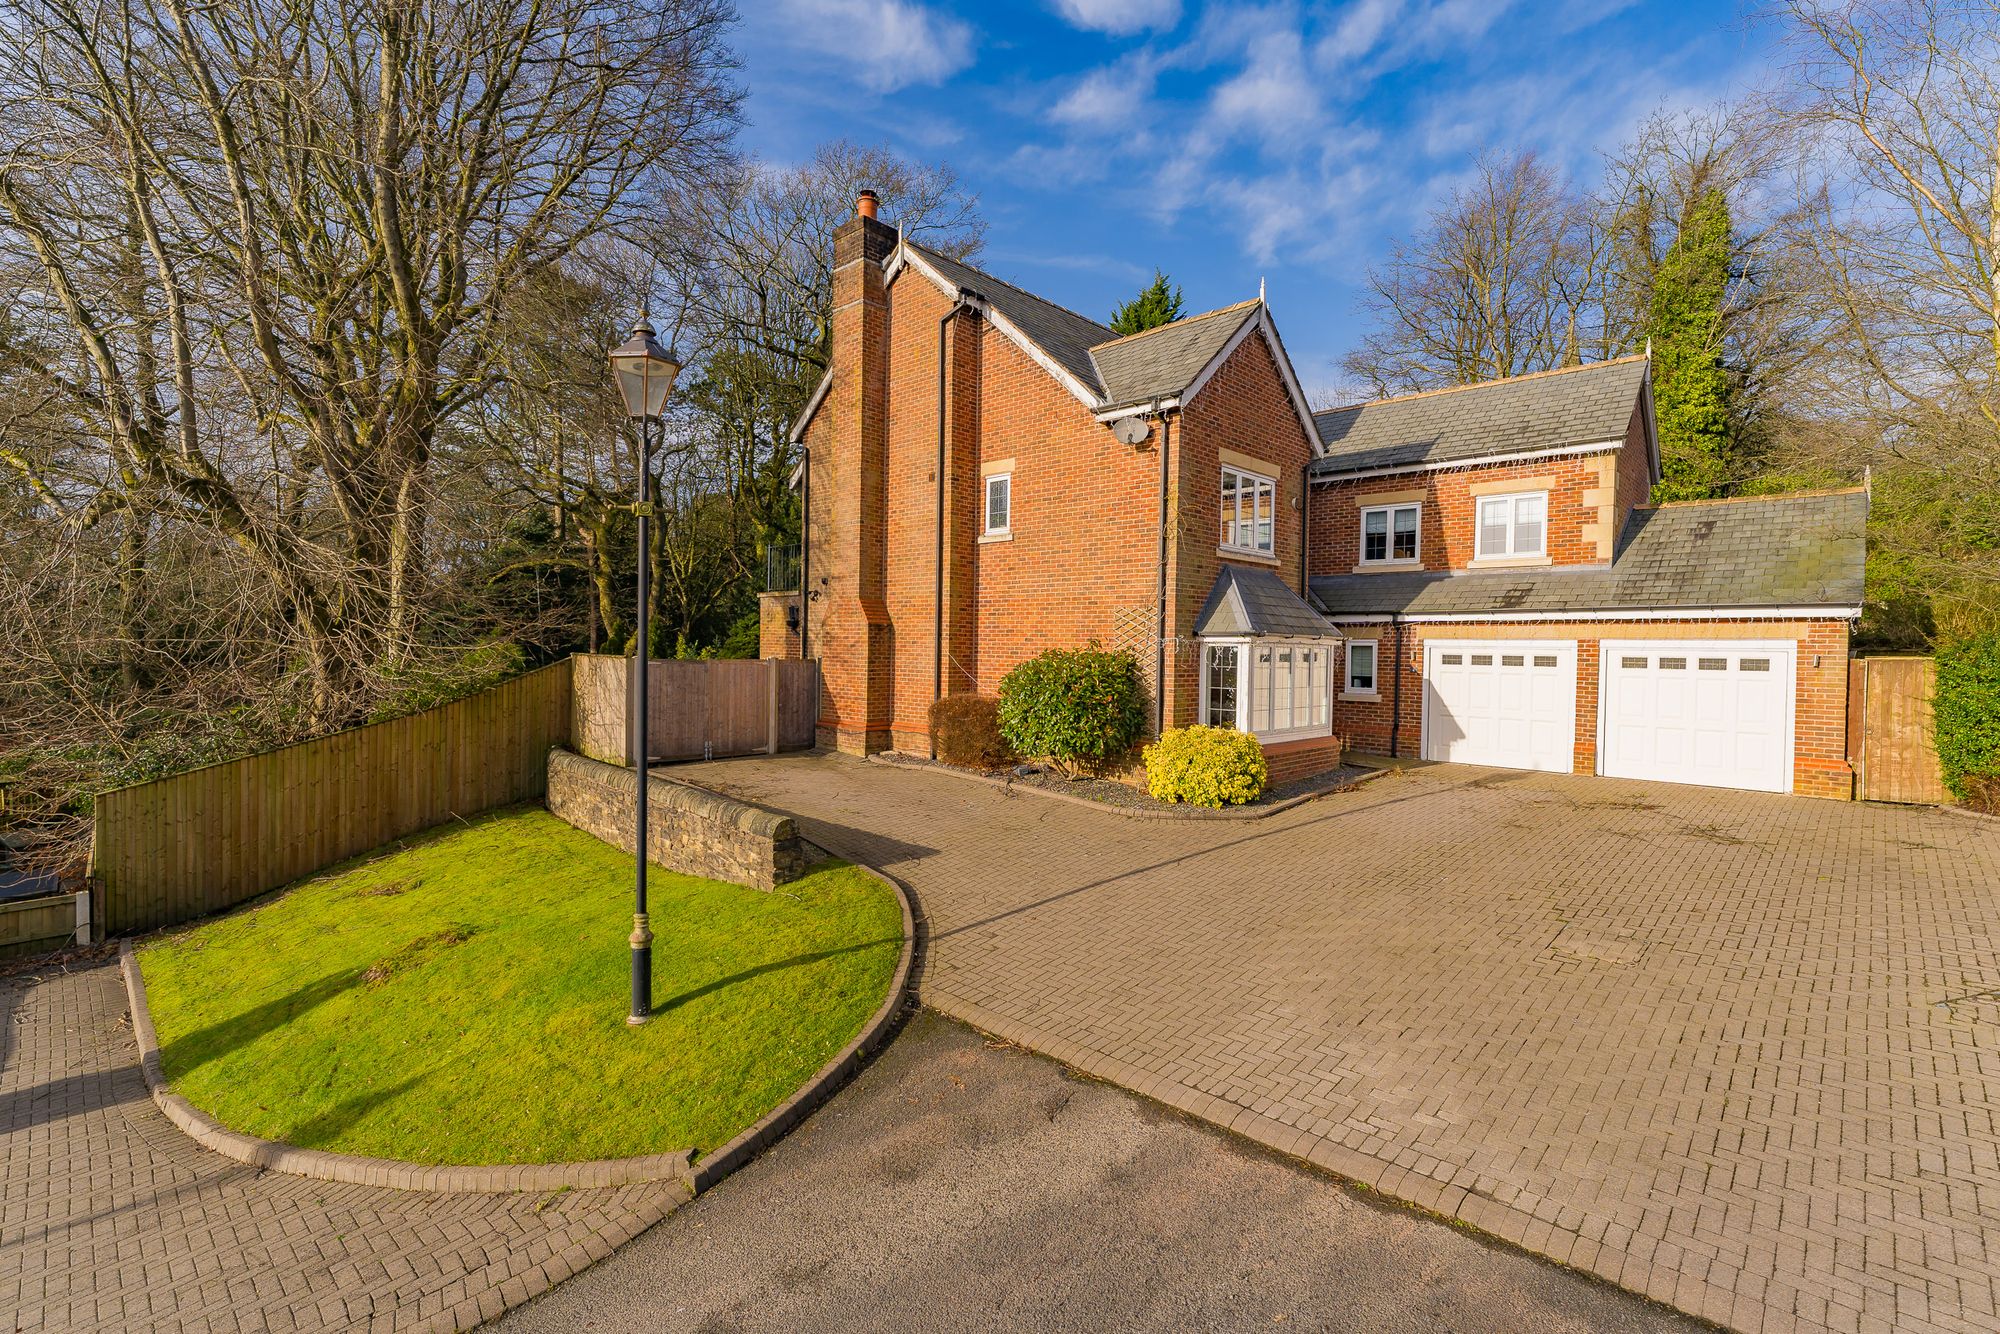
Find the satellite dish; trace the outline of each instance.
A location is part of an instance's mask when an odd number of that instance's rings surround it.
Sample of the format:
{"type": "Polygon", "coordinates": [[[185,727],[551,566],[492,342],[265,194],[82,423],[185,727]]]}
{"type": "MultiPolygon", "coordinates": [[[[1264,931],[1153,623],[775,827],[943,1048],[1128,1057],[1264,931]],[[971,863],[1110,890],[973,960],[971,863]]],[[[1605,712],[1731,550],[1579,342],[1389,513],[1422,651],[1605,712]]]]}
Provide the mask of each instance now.
{"type": "Polygon", "coordinates": [[[1112,428],[1114,436],[1120,443],[1136,447],[1148,439],[1151,433],[1151,426],[1144,418],[1136,415],[1119,418],[1113,424],[1112,428]]]}

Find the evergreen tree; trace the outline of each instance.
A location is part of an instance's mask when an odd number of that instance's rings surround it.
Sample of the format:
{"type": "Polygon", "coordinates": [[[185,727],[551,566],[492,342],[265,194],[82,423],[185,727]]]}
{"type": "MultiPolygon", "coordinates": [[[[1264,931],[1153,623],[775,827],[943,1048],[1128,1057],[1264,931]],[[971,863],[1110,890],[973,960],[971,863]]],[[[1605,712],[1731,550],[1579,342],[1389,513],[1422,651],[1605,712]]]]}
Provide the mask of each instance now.
{"type": "Polygon", "coordinates": [[[1156,269],[1155,280],[1133,299],[1121,305],[1111,319],[1110,326],[1115,333],[1122,336],[1140,332],[1173,322],[1181,317],[1183,309],[1183,295],[1180,287],[1171,284],[1162,272],[1156,269]]]}
{"type": "Polygon", "coordinates": [[[1730,276],[1731,218],[1726,196],[1713,188],[1692,199],[1683,217],[1678,235],[1654,273],[1646,329],[1651,341],[1654,393],[1663,478],[1653,494],[1656,501],[1699,499],[1724,495],[1736,471],[1732,378],[1723,360],[1724,327],[1723,308],[1730,276]]]}

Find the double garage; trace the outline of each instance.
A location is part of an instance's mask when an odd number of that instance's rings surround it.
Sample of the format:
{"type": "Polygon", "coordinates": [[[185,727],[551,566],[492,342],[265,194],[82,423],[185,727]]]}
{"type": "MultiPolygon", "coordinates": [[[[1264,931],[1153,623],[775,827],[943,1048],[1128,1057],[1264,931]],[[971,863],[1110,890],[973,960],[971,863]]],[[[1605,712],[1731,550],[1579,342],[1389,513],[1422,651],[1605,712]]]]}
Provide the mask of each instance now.
{"type": "Polygon", "coordinates": [[[1422,748],[1425,759],[1567,773],[1590,768],[1588,753],[1578,760],[1578,723],[1595,707],[1595,772],[1609,776],[1778,792],[1792,791],[1798,641],[1713,639],[1683,640],[1605,637],[1596,641],[1598,684],[1595,701],[1578,694],[1579,656],[1593,640],[1428,639],[1423,648],[1422,748]]]}

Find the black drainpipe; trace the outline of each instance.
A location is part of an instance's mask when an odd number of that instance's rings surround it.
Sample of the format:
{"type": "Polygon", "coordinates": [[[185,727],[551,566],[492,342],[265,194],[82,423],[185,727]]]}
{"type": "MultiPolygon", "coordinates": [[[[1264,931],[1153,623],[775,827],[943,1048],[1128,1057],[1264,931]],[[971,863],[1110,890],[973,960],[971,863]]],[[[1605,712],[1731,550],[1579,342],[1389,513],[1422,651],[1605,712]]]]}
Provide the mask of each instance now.
{"type": "MultiPolygon", "coordinates": [[[[1390,617],[1393,635],[1392,716],[1390,734],[1390,758],[1399,758],[1400,701],[1403,672],[1403,624],[1399,613],[1391,612],[1390,617]]],[[[1377,662],[1378,673],[1381,664],[1377,662]]]]}
{"type": "Polygon", "coordinates": [[[1167,593],[1169,452],[1171,418],[1163,413],[1158,416],[1161,432],[1160,441],[1158,563],[1156,622],[1156,707],[1155,736],[1164,732],[1164,716],[1168,684],[1165,677],[1165,654],[1167,593]]]}
{"type": "MultiPolygon", "coordinates": [[[[942,602],[944,587],[946,482],[945,470],[947,435],[946,400],[946,372],[947,334],[950,323],[962,311],[970,309],[975,294],[962,287],[952,307],[939,321],[938,338],[936,501],[936,533],[934,601],[934,660],[933,703],[942,699],[942,673],[944,653],[944,611],[942,602]]],[[[937,759],[935,731],[934,727],[928,729],[930,758],[937,759]]],[[[1009,497],[1011,522],[1011,489],[1009,497]]]]}
{"type": "Polygon", "coordinates": [[[801,493],[801,538],[800,549],[801,571],[799,582],[799,619],[800,661],[809,660],[808,642],[809,634],[809,608],[812,594],[810,580],[810,479],[811,455],[810,446],[801,442],[802,454],[801,493]]]}

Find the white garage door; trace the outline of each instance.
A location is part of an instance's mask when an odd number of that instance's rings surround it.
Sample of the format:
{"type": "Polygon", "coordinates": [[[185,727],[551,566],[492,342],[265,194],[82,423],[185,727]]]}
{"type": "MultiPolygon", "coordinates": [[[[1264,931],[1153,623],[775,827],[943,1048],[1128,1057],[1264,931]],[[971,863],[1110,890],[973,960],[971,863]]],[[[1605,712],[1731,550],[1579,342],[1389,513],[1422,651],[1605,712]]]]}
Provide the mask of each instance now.
{"type": "Polygon", "coordinates": [[[1576,655],[1573,641],[1486,642],[1431,641],[1427,645],[1423,737],[1425,759],[1561,772],[1572,771],[1576,708],[1576,655]]]}
{"type": "Polygon", "coordinates": [[[1606,640],[1601,643],[1601,772],[1607,775],[1779,792],[1791,791],[1795,644],[1748,641],[1628,642],[1606,640]]]}

